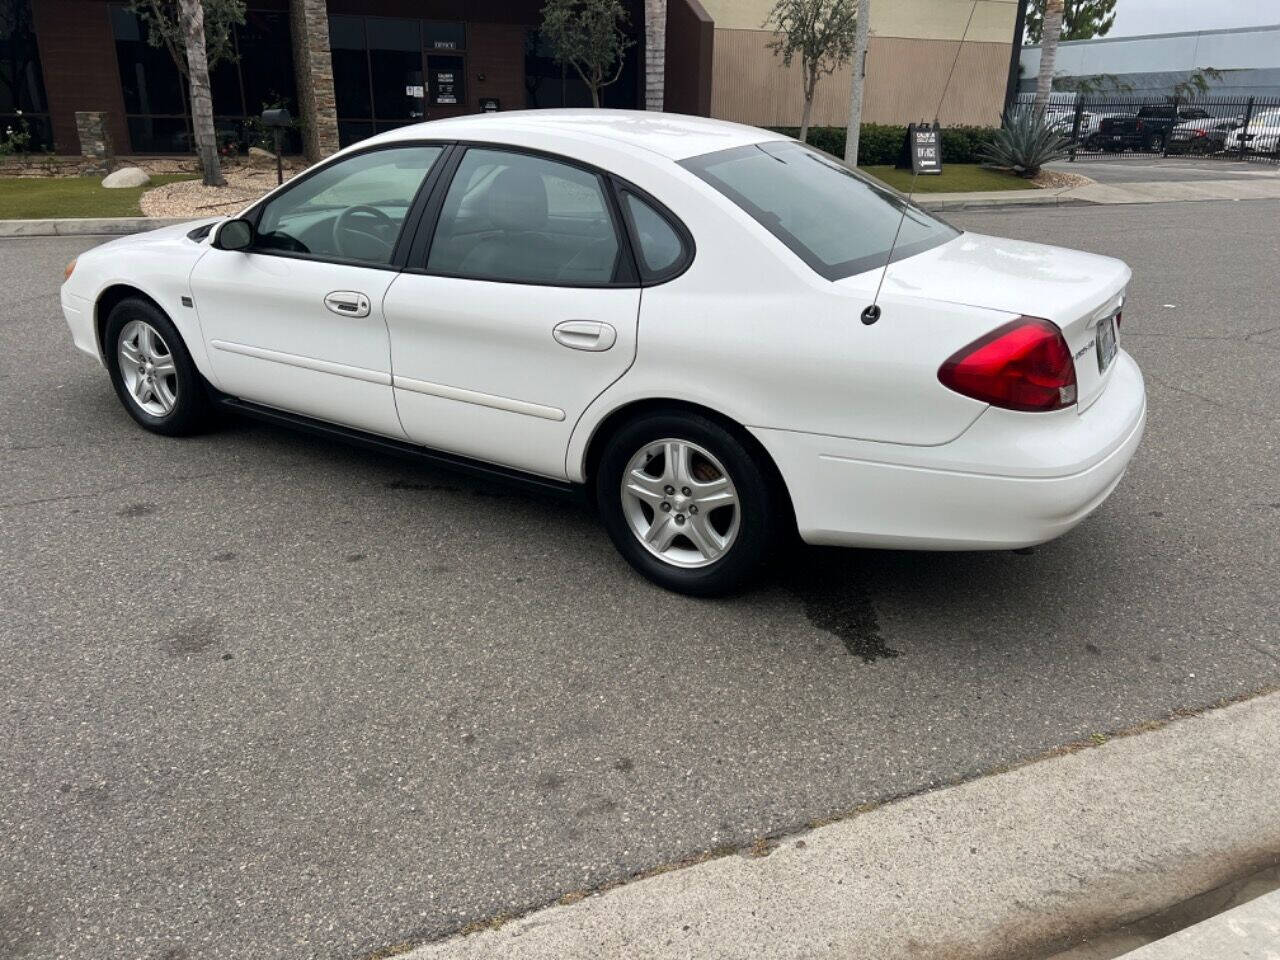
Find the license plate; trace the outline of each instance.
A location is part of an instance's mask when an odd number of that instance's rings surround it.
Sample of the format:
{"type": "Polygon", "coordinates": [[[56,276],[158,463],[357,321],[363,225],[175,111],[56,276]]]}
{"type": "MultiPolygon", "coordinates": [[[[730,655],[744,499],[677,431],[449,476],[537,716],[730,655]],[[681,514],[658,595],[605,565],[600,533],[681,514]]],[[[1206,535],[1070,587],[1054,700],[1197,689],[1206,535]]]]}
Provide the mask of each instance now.
{"type": "Polygon", "coordinates": [[[1100,373],[1105,371],[1114,358],[1118,348],[1114,317],[1109,317],[1098,324],[1096,336],[1098,368],[1100,373]]]}

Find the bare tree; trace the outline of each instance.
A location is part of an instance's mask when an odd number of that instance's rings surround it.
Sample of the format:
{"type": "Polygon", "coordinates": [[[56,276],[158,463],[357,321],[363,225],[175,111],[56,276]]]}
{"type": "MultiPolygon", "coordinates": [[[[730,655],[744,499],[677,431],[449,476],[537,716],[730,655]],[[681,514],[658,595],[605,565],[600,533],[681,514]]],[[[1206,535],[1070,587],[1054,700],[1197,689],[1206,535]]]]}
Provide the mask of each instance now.
{"type": "Polygon", "coordinates": [[[768,45],[788,68],[798,53],[801,60],[804,102],[800,135],[802,141],[807,138],[815,90],[821,77],[832,73],[851,58],[854,46],[855,16],[852,0],[777,0],[763,26],[775,30],[778,36],[768,45]]]}
{"type": "Polygon", "coordinates": [[[1034,110],[1037,115],[1042,115],[1051,92],[1055,69],[1058,44],[1061,37],[1064,8],[1064,0],[1046,0],[1042,32],[1041,55],[1034,104],[1034,110]]]}
{"type": "Polygon", "coordinates": [[[224,186],[226,182],[221,171],[213,116],[211,91],[205,41],[203,6],[201,0],[180,0],[180,17],[184,33],[195,141],[203,173],[203,181],[206,186],[224,186]]]}
{"type": "Polygon", "coordinates": [[[870,14],[871,0],[858,0],[852,62],[852,72],[850,106],[850,117],[847,130],[844,159],[849,166],[856,167],[860,138],[865,80],[865,70],[869,39],[870,14]]]}

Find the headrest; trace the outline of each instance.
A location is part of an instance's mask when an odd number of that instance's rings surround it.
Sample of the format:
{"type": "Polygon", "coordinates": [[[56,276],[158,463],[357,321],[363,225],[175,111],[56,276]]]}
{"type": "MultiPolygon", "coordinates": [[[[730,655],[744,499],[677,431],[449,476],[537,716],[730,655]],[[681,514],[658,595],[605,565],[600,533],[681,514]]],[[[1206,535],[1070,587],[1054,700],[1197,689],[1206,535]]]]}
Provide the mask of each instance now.
{"type": "Polygon", "coordinates": [[[487,201],[489,216],[494,226],[509,231],[538,231],[545,228],[548,214],[548,207],[545,184],[539,175],[527,169],[509,168],[498,174],[487,193],[487,201]]]}

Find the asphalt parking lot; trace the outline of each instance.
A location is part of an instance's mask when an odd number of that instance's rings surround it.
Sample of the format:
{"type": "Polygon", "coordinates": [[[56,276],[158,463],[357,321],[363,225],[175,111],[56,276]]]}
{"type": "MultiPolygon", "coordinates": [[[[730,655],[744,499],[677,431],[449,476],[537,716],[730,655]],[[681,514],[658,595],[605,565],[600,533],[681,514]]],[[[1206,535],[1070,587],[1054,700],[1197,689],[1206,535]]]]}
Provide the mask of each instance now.
{"type": "Polygon", "coordinates": [[[1095,155],[1081,155],[1076,161],[1057,161],[1049,165],[1050,169],[1079,174],[1103,183],[1212,181],[1217,180],[1247,180],[1261,178],[1280,178],[1280,165],[1260,159],[1253,159],[1244,162],[1220,156],[1205,157],[1199,156],[1164,157],[1154,154],[1141,154],[1118,157],[1095,155]]]}
{"type": "Polygon", "coordinates": [[[1122,255],[1136,272],[1121,337],[1148,375],[1148,437],[1115,497],[1072,535],[1027,553],[935,554],[803,550],[766,586],[744,597],[706,603],[664,593],[633,576],[586,511],[249,422],[183,442],[142,433],[119,407],[102,370],[73,349],[56,301],[63,263],[93,240],[0,241],[0,406],[5,468],[0,476],[0,706],[0,957],[361,958],[657,867],[1035,756],[1063,745],[1280,684],[1280,406],[1276,402],[1278,201],[974,211],[949,218],[962,227],[1122,255]]]}

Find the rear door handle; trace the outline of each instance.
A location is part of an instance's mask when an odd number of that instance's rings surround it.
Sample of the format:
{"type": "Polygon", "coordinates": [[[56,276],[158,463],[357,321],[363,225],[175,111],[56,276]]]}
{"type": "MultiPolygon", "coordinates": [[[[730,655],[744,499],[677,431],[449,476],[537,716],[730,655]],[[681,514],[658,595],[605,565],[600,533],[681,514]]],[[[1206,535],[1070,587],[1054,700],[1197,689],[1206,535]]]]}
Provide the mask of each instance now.
{"type": "Polygon", "coordinates": [[[557,324],[553,330],[553,338],[562,345],[574,349],[595,352],[609,350],[617,340],[617,330],[610,324],[598,321],[578,320],[569,320],[557,324]]]}
{"type": "Polygon", "coordinates": [[[325,296],[324,301],[326,307],[335,314],[356,318],[367,317],[370,313],[371,308],[369,298],[364,294],[354,291],[334,291],[325,296]]]}

